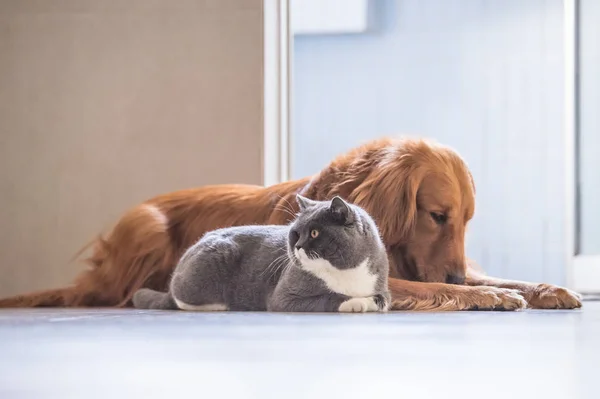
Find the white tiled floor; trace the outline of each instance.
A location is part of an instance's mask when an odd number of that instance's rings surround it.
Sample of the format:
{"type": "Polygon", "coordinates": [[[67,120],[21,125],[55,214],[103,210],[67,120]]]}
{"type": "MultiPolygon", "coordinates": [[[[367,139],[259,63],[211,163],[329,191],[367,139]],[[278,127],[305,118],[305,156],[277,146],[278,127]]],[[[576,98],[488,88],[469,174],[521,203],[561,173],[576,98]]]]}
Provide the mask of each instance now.
{"type": "Polygon", "coordinates": [[[331,398],[420,398],[529,398],[600,398],[600,302],[585,302],[583,310],[569,311],[478,312],[442,313],[401,313],[356,315],[318,314],[214,313],[158,312],[130,310],[0,310],[0,399],[25,398],[214,398],[331,398]]]}

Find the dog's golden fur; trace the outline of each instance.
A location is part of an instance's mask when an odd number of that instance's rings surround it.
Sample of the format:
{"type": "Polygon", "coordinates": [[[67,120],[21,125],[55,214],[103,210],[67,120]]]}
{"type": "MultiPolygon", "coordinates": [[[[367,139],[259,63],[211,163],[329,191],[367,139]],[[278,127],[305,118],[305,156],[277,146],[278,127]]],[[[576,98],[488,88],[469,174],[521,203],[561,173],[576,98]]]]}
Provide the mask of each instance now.
{"type": "Polygon", "coordinates": [[[295,194],[299,192],[312,199],[323,200],[338,195],[365,208],[376,220],[387,248],[390,261],[390,288],[393,293],[393,309],[414,310],[515,309],[525,306],[525,299],[532,308],[572,308],[582,306],[578,295],[566,289],[549,285],[499,280],[484,276],[468,266],[464,251],[465,229],[475,210],[475,189],[472,177],[465,163],[455,151],[432,142],[409,139],[381,139],[369,142],[340,156],[316,176],[267,187],[244,185],[216,185],[181,191],[155,197],[129,210],[105,238],[99,237],[92,243],[91,268],[80,275],[72,286],[12,297],[0,300],[0,307],[77,306],[129,306],[132,294],[142,286],[165,291],[171,273],[183,251],[207,231],[222,227],[246,224],[283,224],[289,222],[297,210],[295,194]]]}

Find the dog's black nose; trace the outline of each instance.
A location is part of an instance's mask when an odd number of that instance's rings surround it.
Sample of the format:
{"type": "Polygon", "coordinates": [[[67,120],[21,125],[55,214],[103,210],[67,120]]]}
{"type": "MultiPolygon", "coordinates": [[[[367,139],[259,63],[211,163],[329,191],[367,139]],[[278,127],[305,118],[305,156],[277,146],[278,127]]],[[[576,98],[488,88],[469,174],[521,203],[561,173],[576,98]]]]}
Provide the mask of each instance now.
{"type": "Polygon", "coordinates": [[[446,278],[446,283],[449,284],[461,285],[464,283],[465,279],[464,275],[449,274],[446,278]]]}

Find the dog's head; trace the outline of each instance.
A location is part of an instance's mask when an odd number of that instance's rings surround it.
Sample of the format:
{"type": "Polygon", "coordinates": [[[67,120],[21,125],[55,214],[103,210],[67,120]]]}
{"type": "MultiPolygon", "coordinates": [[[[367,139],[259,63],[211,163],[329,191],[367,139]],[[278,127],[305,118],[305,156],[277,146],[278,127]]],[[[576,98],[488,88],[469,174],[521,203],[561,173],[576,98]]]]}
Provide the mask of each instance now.
{"type": "Polygon", "coordinates": [[[371,142],[339,158],[332,164],[333,170],[338,170],[338,185],[335,191],[368,211],[376,221],[389,252],[391,263],[391,274],[422,281],[435,282],[462,283],[466,274],[465,233],[467,223],[474,216],[475,190],[471,174],[466,164],[456,152],[449,148],[430,141],[406,139],[386,139],[371,142]]]}

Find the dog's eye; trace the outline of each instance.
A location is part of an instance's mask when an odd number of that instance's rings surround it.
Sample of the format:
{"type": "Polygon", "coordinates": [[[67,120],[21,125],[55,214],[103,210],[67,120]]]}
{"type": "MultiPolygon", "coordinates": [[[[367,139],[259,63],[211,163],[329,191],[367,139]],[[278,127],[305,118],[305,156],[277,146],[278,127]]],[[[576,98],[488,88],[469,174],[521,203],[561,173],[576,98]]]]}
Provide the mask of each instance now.
{"type": "Polygon", "coordinates": [[[310,234],[313,239],[318,237],[319,235],[319,231],[315,229],[311,230],[310,234]]]}
{"type": "Polygon", "coordinates": [[[431,212],[430,211],[430,215],[435,222],[439,225],[442,225],[446,223],[447,219],[447,215],[441,213],[431,212]]]}

